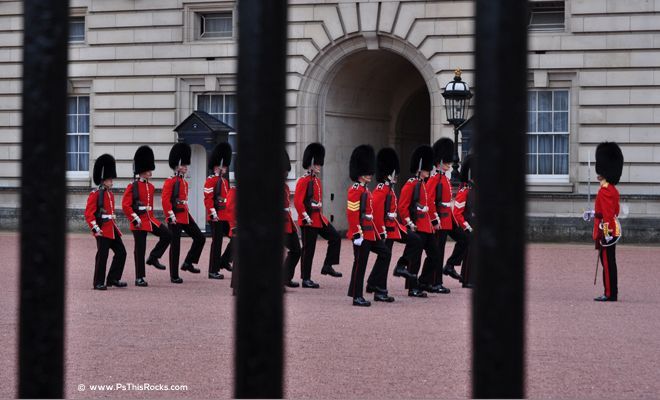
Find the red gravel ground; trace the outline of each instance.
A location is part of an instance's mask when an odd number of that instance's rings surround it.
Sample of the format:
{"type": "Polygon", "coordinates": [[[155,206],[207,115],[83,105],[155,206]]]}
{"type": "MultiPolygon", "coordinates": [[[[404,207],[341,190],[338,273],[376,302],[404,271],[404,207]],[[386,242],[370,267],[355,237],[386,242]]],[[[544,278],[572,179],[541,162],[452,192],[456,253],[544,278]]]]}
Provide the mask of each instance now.
{"type": "MultiPolygon", "coordinates": [[[[91,290],[95,244],[89,235],[72,234],[68,243],[66,374],[66,396],[73,398],[228,398],[232,396],[233,301],[228,280],[214,281],[205,278],[208,243],[202,257],[202,275],[182,274],[184,285],[170,285],[167,272],[147,267],[148,288],[133,287],[132,237],[124,236],[128,257],[124,277],[130,287],[99,292],[91,290]],[[91,391],[90,384],[118,384],[187,385],[188,390],[163,392],[133,390],[91,391]]],[[[432,295],[427,299],[408,298],[399,278],[389,278],[390,293],[398,299],[394,304],[375,303],[369,309],[352,307],[346,293],[351,262],[350,242],[344,241],[339,269],[345,276],[339,279],[319,275],[321,256],[315,259],[313,278],[321,284],[321,289],[290,289],[286,294],[286,398],[461,398],[470,397],[470,292],[450,279],[447,284],[453,291],[448,295],[432,295]]],[[[660,268],[660,247],[618,246],[620,302],[600,304],[591,299],[602,293],[601,284],[592,285],[596,255],[591,245],[551,244],[531,244],[528,248],[527,396],[533,398],[660,398],[660,382],[657,362],[660,351],[660,268]]],[[[0,232],[0,254],[4,271],[0,313],[0,398],[16,397],[16,345],[18,281],[18,235],[0,232]]],[[[320,241],[317,254],[322,254],[326,246],[320,241]]],[[[188,249],[190,239],[184,239],[182,248],[188,249]]],[[[402,248],[395,244],[395,254],[402,248]]],[[[149,248],[155,243],[150,236],[149,248]]]]}

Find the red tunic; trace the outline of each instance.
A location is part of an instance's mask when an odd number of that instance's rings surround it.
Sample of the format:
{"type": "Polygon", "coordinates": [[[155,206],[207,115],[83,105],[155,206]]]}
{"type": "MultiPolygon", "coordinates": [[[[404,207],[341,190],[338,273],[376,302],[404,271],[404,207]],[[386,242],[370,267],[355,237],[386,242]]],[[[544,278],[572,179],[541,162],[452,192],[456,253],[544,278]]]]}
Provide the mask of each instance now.
{"type": "Polygon", "coordinates": [[[227,210],[227,199],[229,190],[229,184],[227,179],[217,175],[212,175],[206,178],[204,189],[204,202],[207,213],[207,221],[211,221],[212,211],[214,209],[219,220],[224,221],[229,221],[229,218],[227,210]]]}
{"type": "Polygon", "coordinates": [[[189,222],[189,211],[187,202],[188,200],[188,184],[182,176],[176,175],[171,177],[164,182],[162,193],[162,207],[167,219],[173,211],[177,221],[177,223],[188,224],[189,222]],[[173,205],[171,199],[174,189],[174,185],[177,180],[179,181],[179,194],[176,200],[177,204],[173,205]],[[173,210],[173,206],[177,207],[176,211],[173,210]]]}
{"type": "Polygon", "coordinates": [[[156,227],[160,227],[160,222],[156,219],[153,211],[154,195],[155,189],[153,184],[145,180],[140,179],[129,184],[124,193],[122,200],[122,209],[128,220],[131,222],[129,226],[131,231],[146,231],[151,232],[153,229],[152,223],[156,227]],[[140,205],[137,211],[133,209],[133,186],[138,184],[138,192],[140,205]],[[140,219],[141,223],[140,227],[136,227],[132,222],[137,215],[140,219]]]}
{"type": "Polygon", "coordinates": [[[290,234],[297,230],[291,214],[290,207],[290,190],[287,184],[285,182],[284,189],[284,207],[285,219],[284,226],[286,234],[290,234]]]}
{"type": "Polygon", "coordinates": [[[373,193],[374,223],[377,229],[378,233],[386,232],[387,239],[400,240],[405,232],[405,228],[400,224],[397,218],[397,198],[388,181],[384,183],[379,183],[373,193]],[[386,210],[386,203],[389,203],[389,208],[386,210]]]}
{"type": "Polygon", "coordinates": [[[376,227],[373,220],[374,220],[372,200],[372,196],[365,184],[355,183],[348,189],[347,202],[347,213],[348,227],[347,238],[353,240],[361,237],[365,240],[372,241],[376,241],[376,227]]]}
{"type": "MultiPolygon", "coordinates": [[[[115,217],[114,196],[110,190],[104,190],[103,206],[102,215],[102,219],[98,225],[101,228],[102,236],[111,239],[115,239],[115,235],[114,230],[116,229],[121,237],[121,233],[115,222],[116,216],[115,217]]],[[[97,223],[96,217],[98,195],[100,193],[99,189],[94,189],[89,195],[85,211],[85,219],[94,236],[93,228],[97,223]]]]}
{"type": "Polygon", "coordinates": [[[298,179],[296,186],[294,197],[294,205],[298,214],[298,226],[306,226],[304,219],[304,212],[312,219],[311,227],[320,228],[324,225],[329,225],[328,219],[322,214],[322,188],[320,179],[311,174],[307,173],[298,179]],[[310,193],[308,194],[308,189],[310,193]]]}
{"type": "Polygon", "coordinates": [[[227,195],[227,203],[225,216],[226,216],[230,228],[229,237],[233,237],[235,234],[235,230],[237,226],[236,219],[236,194],[237,192],[236,187],[231,187],[227,195]]]}
{"type": "Polygon", "coordinates": [[[433,233],[431,219],[428,213],[428,198],[425,184],[419,178],[410,178],[401,190],[400,200],[398,208],[399,217],[407,224],[410,219],[417,227],[417,232],[433,233]],[[419,192],[417,200],[412,198],[415,197],[415,189],[419,184],[419,192]],[[416,219],[410,214],[411,210],[412,203],[416,214],[416,219]]]}
{"type": "Polygon", "coordinates": [[[448,179],[444,173],[436,173],[426,182],[429,204],[429,211],[431,218],[439,220],[441,230],[452,230],[452,218],[451,199],[452,195],[451,190],[451,185],[448,179]]]}
{"type": "Polygon", "coordinates": [[[600,188],[596,196],[593,235],[593,240],[600,243],[607,235],[617,239],[621,234],[621,229],[618,217],[620,210],[619,201],[620,197],[615,185],[602,180],[600,188]]]}
{"type": "Polygon", "coordinates": [[[470,224],[466,221],[465,216],[465,210],[470,189],[467,185],[460,189],[456,196],[454,204],[453,215],[457,223],[463,230],[467,230],[471,228],[470,224]]]}

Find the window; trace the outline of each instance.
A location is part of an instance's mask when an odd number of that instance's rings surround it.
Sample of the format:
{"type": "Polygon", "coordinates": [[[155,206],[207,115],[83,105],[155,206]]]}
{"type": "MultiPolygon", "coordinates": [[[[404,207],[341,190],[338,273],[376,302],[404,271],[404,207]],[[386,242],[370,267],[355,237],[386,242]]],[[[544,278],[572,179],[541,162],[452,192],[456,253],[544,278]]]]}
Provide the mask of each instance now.
{"type": "Polygon", "coordinates": [[[200,38],[232,38],[232,13],[208,13],[206,14],[200,14],[200,38]]]}
{"type": "Polygon", "coordinates": [[[564,1],[532,1],[530,5],[528,29],[531,31],[563,31],[565,26],[565,8],[564,1]]]}
{"type": "Polygon", "coordinates": [[[68,98],[67,111],[67,171],[76,171],[89,172],[89,147],[90,109],[88,96],[73,96],[68,98]]]}
{"type": "Polygon", "coordinates": [[[527,174],[539,176],[547,175],[549,178],[563,176],[568,177],[569,101],[569,95],[568,90],[529,90],[528,95],[528,129],[527,174]]]}
{"type": "Polygon", "coordinates": [[[200,111],[204,111],[233,128],[234,130],[229,133],[229,141],[233,151],[232,162],[230,166],[230,170],[233,178],[234,162],[236,157],[237,139],[235,130],[236,124],[236,95],[230,94],[214,94],[206,95],[197,95],[197,105],[196,109],[200,111]]]}
{"type": "Polygon", "coordinates": [[[85,41],[85,17],[71,17],[69,27],[69,42],[74,43],[80,43],[85,41]]]}

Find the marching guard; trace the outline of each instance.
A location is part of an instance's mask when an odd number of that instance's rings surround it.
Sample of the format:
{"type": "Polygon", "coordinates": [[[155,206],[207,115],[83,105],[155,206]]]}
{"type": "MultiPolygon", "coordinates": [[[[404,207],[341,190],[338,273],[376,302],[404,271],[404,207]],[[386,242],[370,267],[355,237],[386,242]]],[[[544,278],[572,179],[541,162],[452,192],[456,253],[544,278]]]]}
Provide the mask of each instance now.
{"type": "Polygon", "coordinates": [[[149,182],[153,170],[155,170],[154,154],[150,146],[141,146],[136,151],[134,157],[134,172],[136,179],[126,187],[122,201],[122,208],[127,218],[130,222],[130,229],[133,235],[135,243],[134,256],[136,275],[135,285],[142,287],[148,286],[145,276],[145,265],[146,239],[149,232],[157,236],[159,240],[147,259],[146,263],[164,271],[167,267],[158,262],[171,242],[171,232],[156,219],[153,210],[155,189],[153,184],[149,182]]]}
{"type": "Polygon", "coordinates": [[[328,241],[328,246],[321,274],[336,277],[342,277],[341,273],[334,270],[333,265],[337,265],[340,259],[341,237],[334,227],[323,214],[322,207],[322,184],[318,176],[324,163],[325,149],[320,143],[312,143],[306,147],[303,156],[303,167],[308,171],[297,182],[294,197],[294,205],[298,214],[298,222],[302,232],[302,261],[301,265],[302,283],[302,288],[319,288],[319,284],[310,279],[317,237],[319,235],[328,241]]]}
{"type": "MultiPolygon", "coordinates": [[[[283,267],[284,281],[286,286],[293,288],[299,287],[299,283],[294,281],[295,268],[299,261],[301,256],[301,248],[297,228],[292,217],[290,207],[290,190],[288,185],[285,181],[284,186],[284,218],[285,240],[285,246],[288,250],[283,267]]],[[[285,180],[291,170],[290,159],[285,149],[284,154],[284,168],[283,172],[285,180]]]]}
{"type": "Polygon", "coordinates": [[[95,259],[95,269],[93,281],[93,290],[106,290],[108,286],[123,287],[127,286],[126,282],[121,281],[126,258],[126,251],[121,238],[121,233],[115,222],[115,200],[112,191],[113,179],[117,177],[115,160],[110,154],[102,154],[95,162],[93,172],[93,181],[98,187],[91,192],[88,198],[84,217],[97,241],[97,251],[95,259]],[[108,255],[111,248],[114,254],[106,280],[105,274],[108,255]]]}
{"type": "Polygon", "coordinates": [[[463,185],[456,196],[454,204],[453,214],[456,225],[460,227],[464,233],[466,246],[463,252],[463,257],[460,279],[463,288],[473,288],[475,280],[472,269],[469,246],[473,239],[476,226],[475,199],[476,199],[476,188],[474,180],[473,167],[475,160],[474,156],[468,155],[463,161],[460,172],[463,185]]]}
{"type": "MultiPolygon", "coordinates": [[[[429,177],[433,164],[433,149],[427,145],[423,145],[415,149],[411,157],[410,172],[415,175],[407,181],[401,191],[398,213],[400,217],[405,223],[409,232],[416,232],[420,237],[424,251],[429,260],[421,274],[422,277],[432,276],[432,270],[439,261],[439,253],[436,240],[433,235],[434,230],[429,212],[428,196],[424,180],[429,177]]],[[[441,286],[432,286],[430,282],[419,282],[417,278],[408,278],[406,282],[406,288],[410,290],[407,294],[411,297],[427,297],[423,290],[435,293],[446,293],[441,286]]],[[[415,275],[419,272],[421,257],[415,260],[409,267],[409,272],[415,275]]]]}
{"type": "Polygon", "coordinates": [[[180,269],[194,273],[200,273],[199,269],[195,268],[193,264],[198,263],[205,242],[205,238],[189,212],[188,205],[188,182],[184,179],[191,161],[191,149],[189,145],[184,143],[176,143],[171,149],[169,156],[169,165],[174,171],[174,175],[165,181],[162,192],[162,204],[172,236],[170,248],[170,277],[172,283],[180,284],[184,281],[179,277],[178,269],[180,250],[181,230],[185,231],[194,241],[180,269]]]}
{"type": "MultiPolygon", "coordinates": [[[[349,188],[347,198],[347,212],[348,228],[347,237],[353,242],[354,260],[348,292],[348,296],[353,297],[353,306],[371,306],[370,302],[363,297],[364,277],[370,251],[376,253],[381,262],[376,262],[374,268],[388,268],[383,262],[385,258],[391,258],[391,252],[385,245],[382,237],[378,234],[374,223],[372,195],[366,185],[370,182],[375,171],[376,158],[374,149],[368,145],[360,145],[354,149],[351,155],[349,165],[350,177],[355,183],[349,188]]],[[[391,302],[395,299],[385,293],[377,292],[374,299],[378,301],[391,302]]],[[[382,270],[376,273],[382,275],[382,270]]]]}
{"type": "Polygon", "coordinates": [[[397,198],[394,188],[400,170],[399,159],[395,150],[391,148],[383,148],[377,153],[376,172],[376,177],[378,184],[373,192],[373,201],[374,223],[380,238],[384,240],[390,253],[381,257],[378,257],[368,278],[366,291],[374,294],[374,301],[394,301],[394,298],[388,295],[387,284],[387,274],[391,258],[391,250],[395,241],[405,243],[405,248],[394,269],[394,276],[400,276],[406,278],[416,278],[407,269],[415,259],[421,257],[422,247],[421,239],[414,231],[406,232],[405,227],[401,225],[397,217],[397,198]]]}
{"type": "Polygon", "coordinates": [[[206,180],[204,187],[204,202],[207,213],[207,220],[211,227],[212,235],[208,279],[223,279],[224,277],[219,271],[223,267],[231,272],[230,264],[221,264],[221,256],[223,236],[229,236],[230,232],[229,222],[229,218],[227,210],[227,201],[229,190],[229,181],[223,177],[227,172],[231,162],[232,152],[231,144],[224,142],[215,146],[209,160],[209,169],[213,173],[206,180]]]}
{"type": "Polygon", "coordinates": [[[596,168],[597,178],[601,184],[595,200],[595,209],[584,213],[587,220],[593,218],[594,224],[592,236],[603,268],[603,276],[604,294],[593,300],[601,302],[614,302],[618,300],[618,284],[616,254],[616,245],[622,234],[621,227],[618,217],[620,210],[619,193],[615,185],[619,183],[622,172],[624,159],[620,147],[614,142],[602,142],[596,148],[596,168]]]}

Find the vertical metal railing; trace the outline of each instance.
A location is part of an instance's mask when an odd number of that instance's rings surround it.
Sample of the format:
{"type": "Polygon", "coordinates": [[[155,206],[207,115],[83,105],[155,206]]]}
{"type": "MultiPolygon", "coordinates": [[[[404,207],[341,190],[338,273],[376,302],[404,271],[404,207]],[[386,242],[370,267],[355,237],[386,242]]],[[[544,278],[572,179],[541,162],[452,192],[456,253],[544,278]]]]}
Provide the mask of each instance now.
{"type": "Polygon", "coordinates": [[[64,348],[65,220],[66,200],[65,163],[68,27],[69,1],[54,1],[24,0],[24,34],[22,116],[20,249],[21,271],[20,277],[19,366],[18,398],[62,398],[64,394],[64,348]]]}
{"type": "Polygon", "coordinates": [[[284,221],[282,212],[284,191],[283,160],[284,147],[287,5],[285,0],[242,0],[238,3],[239,27],[238,93],[238,164],[237,168],[238,196],[238,287],[236,341],[235,396],[239,398],[281,398],[283,394],[283,331],[282,268],[284,221]]]}
{"type": "Polygon", "coordinates": [[[527,66],[527,0],[476,0],[476,112],[478,116],[475,147],[478,155],[477,178],[478,226],[475,250],[477,259],[476,284],[473,305],[473,397],[478,398],[524,398],[524,307],[525,295],[524,268],[526,203],[525,194],[526,104],[527,66]]]}

